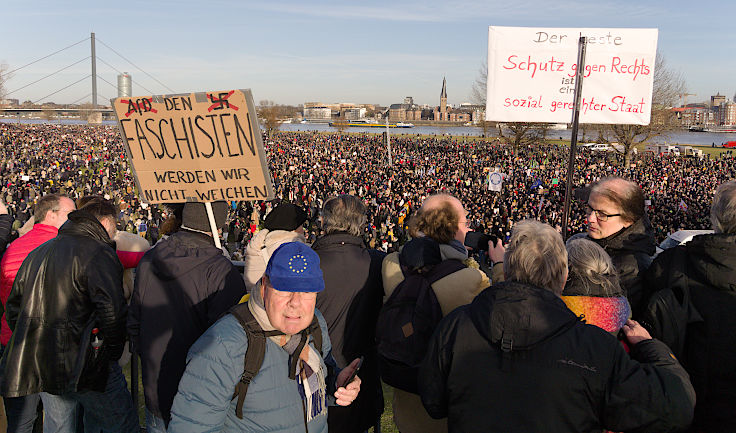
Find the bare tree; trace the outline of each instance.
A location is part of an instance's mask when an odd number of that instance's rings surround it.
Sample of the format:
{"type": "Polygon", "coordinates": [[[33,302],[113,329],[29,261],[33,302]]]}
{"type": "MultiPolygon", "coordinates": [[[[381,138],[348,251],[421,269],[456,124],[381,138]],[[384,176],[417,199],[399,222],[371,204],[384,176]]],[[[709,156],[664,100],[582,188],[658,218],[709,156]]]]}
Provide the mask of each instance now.
{"type": "Polygon", "coordinates": [[[263,122],[266,129],[267,135],[269,138],[277,130],[283,122],[281,107],[277,105],[272,101],[263,100],[259,102],[258,115],[263,122]]]}
{"type": "Polygon", "coordinates": [[[57,116],[57,114],[53,108],[54,107],[47,106],[43,106],[42,109],[40,116],[42,119],[50,121],[55,119],[57,116]]]}
{"type": "Polygon", "coordinates": [[[512,145],[516,150],[520,146],[526,146],[539,143],[546,135],[548,124],[525,122],[512,122],[510,123],[498,123],[497,126],[499,138],[505,143],[512,145]]]}
{"type": "Polygon", "coordinates": [[[485,117],[485,111],[487,96],[488,65],[486,60],[483,60],[479,68],[478,74],[471,88],[471,94],[470,98],[472,103],[483,107],[483,117],[477,122],[478,126],[482,129],[484,137],[487,137],[490,126],[490,122],[487,121],[485,117]]]}
{"type": "Polygon", "coordinates": [[[663,55],[658,52],[655,60],[651,115],[650,125],[641,125],[619,124],[607,125],[602,132],[606,137],[598,137],[603,141],[616,142],[621,146],[615,151],[624,154],[626,168],[630,163],[632,150],[637,146],[648,142],[655,137],[665,135],[677,126],[676,115],[671,109],[677,102],[680,94],[686,92],[686,83],[681,73],[669,68],[663,55]]]}
{"type": "Polygon", "coordinates": [[[7,90],[5,87],[5,83],[10,79],[9,71],[9,66],[5,63],[0,63],[0,100],[5,99],[6,94],[7,90]]]}

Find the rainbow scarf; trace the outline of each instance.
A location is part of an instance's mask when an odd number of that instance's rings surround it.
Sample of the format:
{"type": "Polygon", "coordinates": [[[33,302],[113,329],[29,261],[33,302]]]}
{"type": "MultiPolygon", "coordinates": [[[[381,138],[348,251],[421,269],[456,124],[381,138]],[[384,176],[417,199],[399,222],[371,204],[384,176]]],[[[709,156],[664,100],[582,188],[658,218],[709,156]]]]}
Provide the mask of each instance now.
{"type": "Polygon", "coordinates": [[[626,297],[603,297],[576,295],[569,296],[562,295],[561,298],[572,312],[578,316],[582,316],[586,323],[594,325],[611,333],[616,334],[631,316],[631,309],[626,297]]]}

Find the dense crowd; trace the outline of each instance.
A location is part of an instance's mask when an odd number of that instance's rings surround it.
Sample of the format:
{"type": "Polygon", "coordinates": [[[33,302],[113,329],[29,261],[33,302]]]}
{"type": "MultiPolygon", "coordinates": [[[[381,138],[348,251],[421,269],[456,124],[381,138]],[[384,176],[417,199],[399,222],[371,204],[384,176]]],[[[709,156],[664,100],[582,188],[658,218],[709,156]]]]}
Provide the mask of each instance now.
{"type": "MultiPolygon", "coordinates": [[[[295,202],[308,210],[311,223],[305,235],[311,243],[319,236],[318,211],[326,198],[341,193],[353,194],[363,198],[368,208],[369,222],[365,236],[370,246],[388,251],[407,241],[407,219],[428,195],[439,192],[455,195],[468,205],[470,227],[478,231],[495,232],[507,240],[515,221],[533,217],[557,228],[561,226],[568,149],[563,146],[544,144],[516,149],[496,141],[482,141],[470,138],[404,136],[392,137],[392,163],[390,167],[383,136],[371,134],[333,134],[280,132],[265,140],[277,201],[295,202]],[[488,191],[488,172],[496,170],[505,174],[501,192],[488,191]]],[[[166,209],[140,203],[117,129],[112,127],[0,124],[2,199],[6,201],[15,220],[14,230],[23,225],[31,215],[29,205],[45,192],[60,192],[74,199],[89,194],[100,194],[114,199],[121,209],[119,229],[144,234],[153,243],[160,234],[159,228],[166,216],[166,209]]],[[[603,152],[593,153],[583,150],[577,155],[575,188],[582,187],[607,176],[616,175],[629,178],[639,183],[645,193],[650,217],[658,243],[677,229],[709,229],[708,210],[715,187],[734,176],[733,158],[687,158],[641,154],[634,157],[630,167],[623,167],[623,157],[603,152]]],[[[273,204],[241,202],[232,207],[230,222],[225,228],[227,244],[237,258],[273,204]]],[[[570,235],[585,231],[585,218],[581,202],[573,201],[568,229],[570,235]]]]}
{"type": "Polygon", "coordinates": [[[224,202],[151,205],[138,201],[132,172],[114,128],[46,125],[25,126],[0,124],[1,163],[0,244],[0,300],[4,308],[0,337],[0,387],[10,432],[50,431],[138,432],[138,413],[121,370],[132,355],[141,361],[147,432],[254,431],[357,433],[376,427],[385,406],[383,389],[392,388],[393,423],[404,433],[480,431],[731,431],[735,428],[732,369],[734,344],[736,200],[733,158],[683,158],[638,153],[626,167],[620,155],[583,151],[575,158],[576,177],[567,244],[560,235],[565,186],[566,147],[545,143],[518,148],[493,141],[413,136],[394,137],[392,156],[387,155],[382,136],[359,134],[277,133],[264,139],[276,197],[268,202],[224,202]],[[714,228],[713,232],[655,256],[655,241],[681,228],[714,228]],[[472,231],[498,234],[469,248],[472,231]],[[220,227],[231,257],[220,248],[211,227],[220,227]],[[488,250],[476,260],[475,249],[488,250]]]}

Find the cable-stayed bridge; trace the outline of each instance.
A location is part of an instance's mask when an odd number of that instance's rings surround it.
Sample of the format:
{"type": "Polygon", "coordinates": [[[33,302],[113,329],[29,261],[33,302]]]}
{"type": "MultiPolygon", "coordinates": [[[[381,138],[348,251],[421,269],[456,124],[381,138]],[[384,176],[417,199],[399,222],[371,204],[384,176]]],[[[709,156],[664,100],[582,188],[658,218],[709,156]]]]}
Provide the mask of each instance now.
{"type": "Polygon", "coordinates": [[[150,79],[155,85],[156,91],[151,90],[138,82],[134,84],[150,95],[176,92],[158,79],[134,63],[118,51],[91,33],[90,36],[8,71],[4,74],[6,91],[2,97],[6,99],[15,98],[23,94],[22,91],[40,87],[39,82],[45,84],[56,77],[67,76],[69,70],[75,66],[89,62],[89,73],[81,73],[70,82],[66,82],[54,91],[31,101],[32,105],[8,106],[1,108],[5,114],[16,114],[20,116],[26,113],[35,113],[49,111],[68,114],[99,112],[108,117],[112,115],[108,94],[118,97],[118,87],[97,72],[98,62],[110,71],[122,75],[120,64],[130,66],[150,79]],[[32,74],[33,67],[43,66],[43,62],[53,57],[70,56],[79,51],[78,47],[89,42],[89,55],[82,58],[73,58],[71,63],[24,84],[20,84],[21,78],[32,74]],[[43,107],[43,103],[51,101],[53,97],[63,93],[68,98],[70,88],[74,96],[84,94],[71,103],[53,107],[43,107]],[[104,55],[114,55],[114,61],[108,61],[97,54],[98,43],[103,47],[104,55]],[[101,84],[109,85],[102,90],[98,91],[98,79],[101,84]],[[81,107],[77,104],[91,102],[88,106],[81,107]]]}

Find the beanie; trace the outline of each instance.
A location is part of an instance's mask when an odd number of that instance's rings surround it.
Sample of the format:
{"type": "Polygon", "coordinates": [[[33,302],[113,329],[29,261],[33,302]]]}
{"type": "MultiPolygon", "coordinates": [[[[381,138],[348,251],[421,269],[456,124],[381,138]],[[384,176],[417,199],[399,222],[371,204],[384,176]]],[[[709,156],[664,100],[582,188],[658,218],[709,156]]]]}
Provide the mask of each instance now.
{"type": "Polygon", "coordinates": [[[307,218],[307,213],[301,208],[291,203],[282,203],[277,206],[267,215],[263,226],[270,231],[279,230],[291,231],[295,230],[303,224],[307,218]]]}

